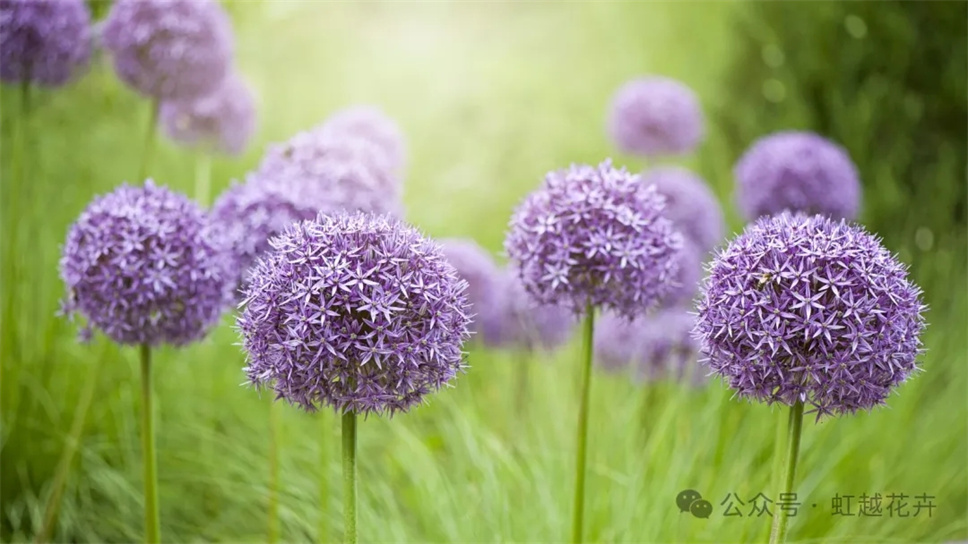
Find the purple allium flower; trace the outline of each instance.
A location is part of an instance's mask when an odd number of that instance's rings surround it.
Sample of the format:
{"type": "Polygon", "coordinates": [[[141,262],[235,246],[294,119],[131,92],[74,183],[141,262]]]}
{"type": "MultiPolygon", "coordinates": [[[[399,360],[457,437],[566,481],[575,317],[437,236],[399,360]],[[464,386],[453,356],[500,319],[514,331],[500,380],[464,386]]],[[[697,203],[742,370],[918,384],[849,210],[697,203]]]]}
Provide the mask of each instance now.
{"type": "Polygon", "coordinates": [[[450,381],[462,367],[462,344],[468,337],[470,307],[465,294],[467,285],[447,261],[438,245],[420,235],[417,230],[387,216],[358,213],[326,216],[294,225],[272,243],[274,249],[259,260],[246,291],[245,309],[237,321],[247,355],[246,374],[256,387],[272,387],[277,396],[311,411],[325,404],[343,412],[395,414],[420,402],[424,396],[450,381]]]}
{"type": "Polygon", "coordinates": [[[9,83],[18,83],[26,81],[49,87],[57,87],[65,84],[87,67],[92,51],[91,20],[89,12],[84,0],[0,0],[0,80],[9,83]]]}
{"type": "Polygon", "coordinates": [[[487,251],[472,240],[451,238],[439,240],[443,252],[448,261],[456,270],[459,276],[468,283],[467,297],[471,305],[473,315],[470,329],[473,334],[480,334],[481,324],[499,319],[504,312],[503,295],[503,283],[502,272],[487,251]]]}
{"type": "Polygon", "coordinates": [[[234,74],[224,78],[223,82],[214,92],[191,99],[173,100],[162,102],[160,110],[161,124],[167,135],[173,140],[188,146],[201,146],[208,150],[237,155],[245,149],[256,127],[256,113],[253,94],[244,81],[234,74]]]}
{"type": "Polygon", "coordinates": [[[736,198],[739,209],[750,222],[760,216],[776,214],[784,210],[829,216],[835,219],[852,219],[856,217],[860,206],[861,190],[858,172],[846,151],[840,146],[816,134],[790,131],[774,133],[755,142],[738,161],[734,170],[736,181],[736,198]]]}
{"type": "Polygon", "coordinates": [[[695,149],[704,136],[704,121],[698,97],[689,87],[674,79],[663,77],[643,77],[632,80],[620,87],[613,98],[608,126],[611,137],[622,151],[646,156],[677,155],[689,153],[695,149]]]}
{"type": "Polygon", "coordinates": [[[284,143],[271,146],[258,169],[258,175],[267,179],[276,179],[298,190],[306,190],[321,194],[316,187],[326,187],[334,209],[358,210],[376,213],[386,213],[403,214],[400,193],[401,185],[395,175],[387,169],[375,145],[367,140],[342,138],[322,130],[316,129],[299,133],[284,143]]]}
{"type": "Polygon", "coordinates": [[[503,270],[499,276],[502,288],[496,296],[502,307],[502,313],[495,315],[489,313],[481,323],[481,333],[485,345],[495,348],[508,347],[529,351],[554,349],[565,343],[571,336],[575,323],[575,315],[564,307],[536,302],[524,288],[515,269],[509,266],[503,270]]]}
{"type": "Polygon", "coordinates": [[[160,100],[178,100],[195,98],[214,92],[230,70],[233,51],[233,40],[229,19],[216,0],[116,0],[106,20],[102,35],[102,43],[113,57],[115,69],[121,80],[143,95],[160,100]]]}
{"type": "Polygon", "coordinates": [[[182,345],[200,339],[218,319],[230,301],[231,289],[223,239],[214,232],[204,211],[187,197],[157,186],[150,179],[141,187],[123,185],[109,194],[95,198],[70,228],[60,262],[60,272],[69,292],[63,307],[68,314],[79,313],[118,344],[164,344],[182,345]]]}
{"type": "Polygon", "coordinates": [[[906,268],[880,244],[879,239],[855,225],[821,216],[795,215],[785,212],[756,221],[719,253],[711,263],[699,303],[696,334],[709,366],[743,397],[791,405],[799,400],[816,408],[818,416],[846,414],[883,404],[891,390],[917,370],[916,359],[920,351],[920,334],[924,326],[919,288],[908,280],[906,268]]]}
{"type": "Polygon", "coordinates": [[[528,196],[514,212],[505,244],[506,252],[517,267],[524,288],[540,303],[561,305],[582,314],[588,305],[611,310],[630,317],[647,310],[671,290],[671,279],[676,273],[681,237],[663,213],[663,199],[653,187],[642,187],[639,177],[614,167],[608,159],[599,166],[574,165],[569,169],[548,173],[542,187],[528,196]]]}
{"type": "Polygon", "coordinates": [[[696,320],[686,309],[679,307],[658,310],[631,320],[606,312],[597,320],[594,339],[595,363],[608,371],[625,371],[631,369],[635,377],[641,380],[652,381],[670,378],[675,379],[689,379],[694,383],[702,383],[702,371],[694,366],[697,346],[691,335],[696,320]]]}
{"type": "Polygon", "coordinates": [[[685,241],[677,253],[678,265],[677,271],[673,278],[669,291],[660,299],[660,307],[670,307],[688,305],[692,302],[698,291],[702,273],[704,254],[690,241],[685,241]]]}
{"type": "Polygon", "coordinates": [[[378,108],[370,106],[355,106],[336,112],[319,128],[324,132],[342,139],[348,138],[365,140],[375,145],[387,166],[391,171],[398,172],[403,168],[406,154],[404,140],[401,130],[395,122],[378,108]]]}
{"type": "Polygon", "coordinates": [[[679,167],[657,167],[641,173],[644,185],[653,185],[666,198],[664,213],[684,236],[698,246],[702,252],[710,251],[723,240],[725,227],[723,212],[718,200],[703,179],[686,169],[679,167]]]}

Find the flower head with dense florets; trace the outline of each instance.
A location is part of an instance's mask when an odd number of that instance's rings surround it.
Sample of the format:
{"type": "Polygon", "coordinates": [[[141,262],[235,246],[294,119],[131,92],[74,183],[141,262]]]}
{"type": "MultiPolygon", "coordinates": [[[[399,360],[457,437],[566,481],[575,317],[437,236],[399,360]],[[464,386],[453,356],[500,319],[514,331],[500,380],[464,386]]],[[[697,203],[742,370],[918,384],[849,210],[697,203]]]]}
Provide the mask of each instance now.
{"type": "Polygon", "coordinates": [[[123,344],[184,344],[200,339],[218,319],[230,301],[231,286],[223,239],[212,228],[204,211],[187,197],[157,186],[149,179],[143,187],[123,185],[111,193],[94,199],[70,228],[60,262],[60,273],[69,291],[64,310],[69,314],[78,313],[116,342],[123,344]]]}
{"type": "Polygon", "coordinates": [[[690,335],[695,323],[694,316],[681,306],[659,310],[631,320],[608,313],[603,314],[596,322],[594,342],[595,362],[605,370],[621,372],[630,370],[636,379],[650,381],[665,379],[687,379],[694,383],[701,383],[704,379],[700,370],[694,366],[697,345],[690,335]]]}
{"type": "Polygon", "coordinates": [[[736,181],[736,199],[740,211],[750,221],[762,216],[776,214],[784,210],[829,216],[835,219],[852,219],[856,217],[860,206],[861,188],[858,171],[844,148],[814,133],[789,131],[772,134],[757,141],[747,150],[737,163],[734,170],[736,181]]]}
{"type": "Polygon", "coordinates": [[[411,407],[455,377],[463,363],[462,343],[467,339],[470,309],[465,293],[467,285],[447,261],[439,246],[411,227],[389,217],[358,214],[319,215],[317,219],[296,224],[272,242],[274,249],[260,259],[250,278],[238,323],[247,357],[246,372],[251,384],[273,388],[277,396],[311,411],[326,404],[341,412],[393,414],[411,407]]]}
{"type": "Polygon", "coordinates": [[[680,232],[703,252],[710,251],[723,240],[725,223],[722,209],[718,200],[703,179],[686,169],[679,167],[655,167],[641,174],[644,185],[654,185],[660,194],[665,197],[664,215],[672,221],[680,232]]]}
{"type": "Polygon", "coordinates": [[[320,127],[321,131],[343,139],[359,139],[373,144],[382,156],[382,160],[391,171],[398,172],[404,167],[406,150],[402,132],[395,122],[378,108],[370,106],[355,106],[338,111],[334,114],[320,127]]]}
{"type": "Polygon", "coordinates": [[[642,77],[631,81],[620,87],[613,98],[608,126],[611,137],[622,151],[645,156],[678,155],[693,152],[704,136],[704,120],[698,98],[692,90],[681,82],[665,77],[642,77]]]}
{"type": "Polygon", "coordinates": [[[216,151],[231,155],[237,155],[245,149],[255,129],[256,123],[256,113],[253,94],[245,82],[235,75],[230,75],[225,78],[222,84],[214,92],[191,99],[165,101],[161,104],[160,115],[161,125],[166,133],[172,140],[190,147],[201,147],[207,151],[216,151]]]}
{"type": "Polygon", "coordinates": [[[574,165],[568,169],[549,173],[541,187],[527,197],[514,211],[505,243],[507,254],[517,267],[522,284],[538,303],[562,305],[582,314],[588,305],[613,310],[621,315],[633,316],[647,310],[671,290],[671,279],[676,275],[681,237],[663,213],[663,199],[653,187],[642,187],[639,177],[612,166],[609,160],[598,166],[574,165]]]}
{"type": "Polygon", "coordinates": [[[0,79],[9,83],[27,82],[52,87],[60,86],[68,82],[89,64],[92,48],[91,16],[83,0],[0,0],[0,79]]]}
{"type": "Polygon", "coordinates": [[[491,256],[473,240],[452,238],[439,241],[445,256],[450,264],[455,268],[459,276],[468,283],[467,297],[471,305],[473,315],[470,329],[473,334],[480,334],[482,323],[497,318],[503,311],[501,291],[503,286],[501,272],[491,256]]]}
{"type": "Polygon", "coordinates": [[[743,397],[791,405],[798,401],[814,406],[819,416],[847,414],[884,403],[891,390],[917,370],[916,359],[920,351],[920,334],[924,326],[919,288],[908,280],[906,267],[881,245],[879,239],[854,225],[820,216],[794,215],[787,212],[755,221],[712,260],[701,295],[695,332],[708,365],[743,397]]]}
{"type": "Polygon", "coordinates": [[[538,349],[551,350],[563,345],[570,337],[575,325],[575,315],[564,307],[536,302],[523,287],[516,271],[512,266],[501,271],[499,276],[500,288],[495,294],[496,303],[501,307],[501,313],[490,313],[482,316],[480,328],[483,341],[486,346],[494,348],[514,348],[526,351],[534,351],[538,349]]]}
{"type": "Polygon", "coordinates": [[[101,36],[103,45],[112,55],[115,69],[120,79],[143,95],[160,100],[174,100],[191,99],[214,92],[222,84],[223,78],[230,72],[233,44],[230,23],[226,14],[216,0],[116,0],[105,22],[101,36]]]}

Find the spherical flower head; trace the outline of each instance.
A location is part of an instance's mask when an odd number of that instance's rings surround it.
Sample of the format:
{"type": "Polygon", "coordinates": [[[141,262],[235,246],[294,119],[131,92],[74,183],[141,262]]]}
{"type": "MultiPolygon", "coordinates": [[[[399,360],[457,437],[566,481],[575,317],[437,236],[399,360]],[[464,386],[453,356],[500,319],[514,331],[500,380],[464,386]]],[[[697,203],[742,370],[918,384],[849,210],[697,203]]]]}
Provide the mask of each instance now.
{"type": "Polygon", "coordinates": [[[311,411],[326,404],[341,412],[394,414],[408,409],[454,378],[463,365],[462,343],[469,337],[470,307],[465,293],[467,286],[447,260],[439,246],[413,228],[387,216],[356,214],[319,215],[317,219],[296,224],[273,241],[273,250],[260,259],[251,276],[238,326],[247,355],[246,374],[253,385],[273,388],[277,396],[311,411]]]}
{"type": "Polygon", "coordinates": [[[276,180],[297,192],[307,192],[311,198],[327,195],[326,210],[331,211],[361,211],[379,214],[385,213],[402,214],[401,185],[396,176],[383,165],[374,145],[364,140],[342,138],[318,129],[299,133],[284,143],[271,146],[257,170],[258,177],[276,180]]]}
{"type": "Polygon", "coordinates": [[[655,167],[641,174],[644,185],[654,185],[659,193],[665,197],[665,206],[664,213],[684,236],[704,252],[710,251],[723,240],[725,227],[723,211],[718,200],[703,179],[685,168],[677,167],[655,167]]]}
{"type": "Polygon", "coordinates": [[[9,83],[27,82],[49,87],[63,86],[88,67],[92,50],[91,17],[84,0],[0,0],[0,80],[9,83]]]}
{"type": "Polygon", "coordinates": [[[612,167],[610,160],[598,166],[574,165],[569,169],[549,173],[541,188],[527,196],[513,214],[505,244],[507,254],[516,266],[524,288],[538,303],[562,305],[580,314],[590,305],[631,317],[648,309],[669,292],[677,269],[681,237],[663,213],[663,199],[653,187],[642,187],[639,177],[612,167]]]}
{"type": "Polygon", "coordinates": [[[231,286],[223,239],[211,225],[205,212],[191,200],[147,180],[143,187],[123,185],[111,193],[94,199],[70,228],[60,262],[60,273],[68,291],[65,309],[69,314],[79,313],[118,344],[164,344],[183,345],[199,339],[215,324],[230,301],[231,286]]]}
{"type": "Polygon", "coordinates": [[[809,216],[786,212],[754,222],[712,260],[700,298],[695,333],[708,366],[744,398],[791,405],[800,400],[814,408],[819,416],[848,414],[884,403],[891,390],[915,372],[924,320],[919,288],[908,280],[906,268],[880,244],[879,239],[855,225],[818,215],[809,216]]]}
{"type": "Polygon", "coordinates": [[[846,151],[840,146],[816,134],[790,131],[772,134],[757,141],[747,150],[737,163],[734,170],[736,182],[736,201],[741,212],[750,221],[762,216],[775,214],[785,210],[810,214],[822,214],[837,219],[855,219],[860,206],[861,188],[858,172],[846,151]]]}
{"type": "Polygon", "coordinates": [[[523,286],[514,267],[506,267],[500,274],[501,289],[495,294],[495,298],[501,305],[502,310],[500,314],[488,314],[481,324],[481,333],[485,345],[494,348],[509,348],[532,352],[538,350],[550,351],[559,347],[568,341],[576,324],[575,315],[569,310],[560,306],[540,303],[533,299],[523,286]]]}
{"type": "Polygon", "coordinates": [[[443,252],[448,261],[456,270],[459,276],[468,283],[467,297],[471,305],[473,315],[470,329],[472,334],[480,335],[482,323],[499,319],[504,310],[501,293],[503,286],[501,272],[491,255],[473,240],[450,238],[439,241],[443,252]]]}
{"type": "Polygon", "coordinates": [[[189,147],[201,147],[207,151],[215,151],[231,155],[237,155],[244,151],[256,128],[256,112],[253,94],[244,81],[234,74],[225,78],[220,86],[213,92],[196,98],[166,101],[161,104],[160,115],[161,125],[167,135],[173,140],[189,147]]]}
{"type": "Polygon", "coordinates": [[[212,93],[219,87],[230,69],[233,50],[231,27],[227,15],[215,0],[116,0],[106,20],[102,35],[102,43],[112,56],[115,69],[120,79],[142,95],[159,100],[178,100],[189,99],[212,93]]]}
{"type": "Polygon", "coordinates": [[[631,320],[606,312],[596,320],[594,343],[595,363],[606,370],[616,372],[630,371],[634,378],[643,381],[654,381],[666,379],[687,379],[696,384],[703,382],[702,372],[692,363],[698,346],[690,334],[696,322],[694,316],[682,307],[672,307],[658,310],[631,320]]]}
{"type": "Polygon", "coordinates": [[[611,137],[623,152],[647,156],[678,155],[690,153],[696,148],[704,136],[704,119],[698,98],[692,90],[681,82],[665,77],[641,77],[624,84],[613,97],[608,126],[611,137]]]}
{"type": "Polygon", "coordinates": [[[404,168],[406,150],[406,146],[402,132],[396,122],[378,108],[371,106],[355,106],[341,110],[334,114],[321,126],[321,130],[342,139],[357,139],[369,142],[374,145],[382,160],[391,171],[398,172],[404,168]]]}

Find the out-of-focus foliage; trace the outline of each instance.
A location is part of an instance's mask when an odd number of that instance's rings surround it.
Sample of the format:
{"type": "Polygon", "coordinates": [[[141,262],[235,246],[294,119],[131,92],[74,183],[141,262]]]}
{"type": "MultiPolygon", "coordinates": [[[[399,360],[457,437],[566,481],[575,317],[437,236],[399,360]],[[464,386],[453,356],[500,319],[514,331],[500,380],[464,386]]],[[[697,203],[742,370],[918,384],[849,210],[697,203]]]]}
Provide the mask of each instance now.
{"type": "Polygon", "coordinates": [[[968,97],[965,74],[968,57],[965,28],[968,6],[965,2],[811,2],[809,7],[791,2],[751,2],[737,24],[738,54],[734,59],[715,120],[737,154],[757,137],[775,130],[794,128],[812,129],[844,145],[860,169],[864,191],[860,221],[885,237],[888,246],[903,253],[919,250],[963,248],[966,213],[966,169],[968,97]]]}

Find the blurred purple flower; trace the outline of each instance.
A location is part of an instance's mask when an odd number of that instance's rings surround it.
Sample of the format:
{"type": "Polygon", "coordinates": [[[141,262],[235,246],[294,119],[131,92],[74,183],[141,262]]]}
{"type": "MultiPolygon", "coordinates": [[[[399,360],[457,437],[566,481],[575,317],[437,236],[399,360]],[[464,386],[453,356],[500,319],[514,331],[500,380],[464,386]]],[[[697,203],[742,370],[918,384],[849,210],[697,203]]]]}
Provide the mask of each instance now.
{"type": "Polygon", "coordinates": [[[751,221],[762,216],[776,214],[785,210],[830,216],[835,219],[855,219],[860,206],[861,188],[858,172],[846,151],[838,145],[816,134],[790,131],[774,133],[755,142],[744,154],[735,166],[737,204],[746,219],[751,221]]]}
{"type": "Polygon", "coordinates": [[[549,173],[542,187],[526,197],[513,214],[505,244],[506,252],[515,265],[524,289],[539,303],[561,305],[580,315],[590,305],[631,317],[653,306],[672,289],[671,280],[677,272],[681,236],[675,231],[671,222],[663,216],[663,199],[651,186],[643,189],[639,178],[622,169],[614,169],[609,160],[596,167],[575,164],[569,169],[549,173]]]}
{"type": "Polygon", "coordinates": [[[236,75],[232,74],[226,77],[221,85],[213,92],[196,98],[166,101],[161,104],[160,114],[161,124],[167,135],[173,140],[189,147],[199,146],[208,151],[216,151],[231,155],[238,155],[244,150],[256,128],[256,112],[253,95],[247,84],[236,75]]]}
{"type": "Polygon", "coordinates": [[[399,173],[404,167],[406,150],[403,136],[401,130],[394,121],[378,108],[370,106],[354,106],[339,111],[332,115],[320,128],[323,132],[341,139],[358,139],[372,143],[380,154],[383,162],[390,171],[399,173]]]}
{"type": "Polygon", "coordinates": [[[631,370],[634,377],[644,381],[655,381],[665,379],[685,380],[695,384],[705,382],[703,372],[695,363],[697,345],[690,335],[696,320],[685,308],[673,307],[659,310],[631,320],[606,312],[596,321],[594,344],[596,364],[609,371],[624,372],[631,370]]]}
{"type": "Polygon", "coordinates": [[[518,278],[517,272],[511,266],[501,271],[499,278],[501,287],[496,297],[501,305],[501,314],[488,314],[482,321],[481,329],[484,345],[494,348],[512,348],[530,352],[537,350],[552,350],[564,344],[571,336],[575,323],[575,316],[571,311],[560,306],[537,303],[526,291],[518,278]]]}
{"type": "Polygon", "coordinates": [[[231,299],[231,289],[223,239],[212,229],[203,210],[185,196],[175,193],[148,180],[143,187],[123,185],[111,193],[94,199],[70,228],[60,262],[60,274],[69,292],[63,306],[66,314],[79,313],[119,344],[184,344],[200,339],[217,321],[231,299]]]}
{"type": "Polygon", "coordinates": [[[821,216],[795,215],[786,212],[756,221],[719,253],[711,263],[698,308],[696,335],[708,365],[743,397],[791,405],[800,400],[816,408],[817,416],[846,414],[883,404],[892,389],[915,372],[924,320],[919,288],[908,280],[906,267],[881,245],[879,239],[855,225],[821,216]]]}
{"type": "Polygon", "coordinates": [[[690,241],[685,241],[677,254],[678,263],[677,272],[674,276],[669,291],[660,300],[660,307],[690,306],[698,291],[702,273],[704,254],[690,241]]]}
{"type": "Polygon", "coordinates": [[[230,72],[233,50],[233,39],[230,22],[227,15],[215,0],[115,0],[104,25],[101,38],[103,45],[113,57],[115,69],[120,79],[143,95],[160,100],[188,100],[214,92],[230,72]]]}
{"type": "Polygon", "coordinates": [[[725,227],[723,212],[718,200],[703,179],[686,169],[679,167],[656,167],[641,173],[643,184],[652,185],[666,198],[664,213],[684,236],[698,246],[702,252],[710,251],[723,240],[725,227]]]}
{"type": "Polygon", "coordinates": [[[65,84],[84,70],[89,65],[92,49],[91,16],[85,3],[81,0],[0,0],[0,79],[7,83],[19,83],[24,81],[50,87],[57,87],[65,84]]]}
{"type": "Polygon", "coordinates": [[[251,276],[238,326],[247,355],[246,374],[254,386],[273,388],[277,396],[310,411],[326,404],[342,412],[393,414],[408,409],[451,380],[462,368],[462,343],[467,339],[470,307],[465,295],[467,285],[447,261],[438,245],[420,235],[419,231],[387,216],[357,213],[326,216],[297,224],[273,241],[273,250],[260,259],[251,276]]]}
{"type": "Polygon", "coordinates": [[[504,310],[501,290],[503,286],[500,269],[489,254],[473,240],[452,238],[439,241],[445,257],[456,270],[459,276],[468,283],[467,297],[471,305],[473,315],[470,329],[472,334],[480,334],[482,323],[499,319],[504,310]]]}
{"type": "Polygon", "coordinates": [[[670,78],[654,76],[637,78],[624,84],[613,97],[608,125],[609,132],[616,145],[624,152],[647,156],[679,155],[691,152],[696,148],[704,136],[704,121],[698,97],[687,85],[670,78]]]}

